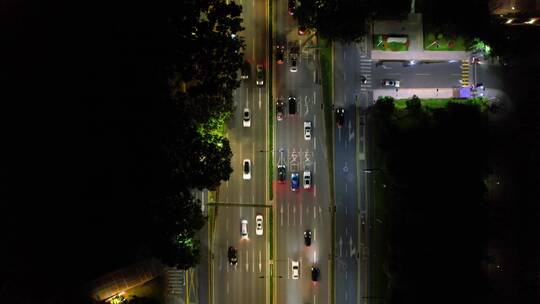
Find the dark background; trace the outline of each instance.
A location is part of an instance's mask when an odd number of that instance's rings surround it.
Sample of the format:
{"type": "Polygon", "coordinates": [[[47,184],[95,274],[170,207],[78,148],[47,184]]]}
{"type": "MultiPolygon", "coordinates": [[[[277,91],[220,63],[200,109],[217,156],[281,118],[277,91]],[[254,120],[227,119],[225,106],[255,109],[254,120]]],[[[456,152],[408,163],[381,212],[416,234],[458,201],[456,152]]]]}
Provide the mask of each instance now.
{"type": "Polygon", "coordinates": [[[37,2],[12,1],[3,4],[0,17],[2,24],[2,114],[3,186],[1,206],[2,257],[0,261],[0,301],[8,300],[32,303],[63,302],[77,302],[85,282],[130,263],[145,255],[145,248],[140,246],[140,240],[145,238],[145,220],[140,217],[143,202],[154,197],[159,181],[151,178],[164,159],[158,154],[160,138],[160,122],[164,117],[162,104],[165,80],[159,56],[163,47],[162,33],[165,23],[157,7],[125,1],[56,2],[45,5],[37,2]]]}

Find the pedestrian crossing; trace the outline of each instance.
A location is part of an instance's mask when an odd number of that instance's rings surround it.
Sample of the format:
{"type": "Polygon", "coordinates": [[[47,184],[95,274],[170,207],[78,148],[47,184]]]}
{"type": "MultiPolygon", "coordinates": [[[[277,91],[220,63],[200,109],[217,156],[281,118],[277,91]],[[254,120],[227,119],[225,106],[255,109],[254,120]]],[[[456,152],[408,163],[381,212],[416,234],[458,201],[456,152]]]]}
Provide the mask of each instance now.
{"type": "Polygon", "coordinates": [[[468,60],[462,60],[461,63],[461,83],[463,87],[467,87],[470,85],[469,78],[470,64],[468,60]]]}
{"type": "Polygon", "coordinates": [[[372,61],[367,55],[363,54],[360,58],[360,75],[359,79],[360,83],[360,90],[363,91],[368,91],[372,89],[372,79],[371,75],[372,65],[372,61]]]}
{"type": "Polygon", "coordinates": [[[172,294],[176,295],[185,293],[184,292],[184,288],[185,284],[184,277],[185,273],[183,270],[179,270],[174,267],[168,267],[166,271],[167,290],[168,294],[172,294]]]}

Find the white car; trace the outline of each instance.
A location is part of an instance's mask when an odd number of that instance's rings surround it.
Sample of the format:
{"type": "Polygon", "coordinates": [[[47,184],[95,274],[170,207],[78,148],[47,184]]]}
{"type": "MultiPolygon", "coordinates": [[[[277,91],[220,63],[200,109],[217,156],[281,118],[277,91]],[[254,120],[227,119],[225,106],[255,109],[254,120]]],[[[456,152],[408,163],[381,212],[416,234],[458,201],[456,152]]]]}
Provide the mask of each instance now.
{"type": "Polygon", "coordinates": [[[311,127],[312,125],[310,121],[305,121],[304,124],[304,136],[305,140],[310,140],[311,138],[311,127]]]}
{"type": "Polygon", "coordinates": [[[311,175],[311,171],[307,170],[303,172],[304,185],[304,189],[309,189],[311,188],[312,180],[311,175]]]}
{"type": "Polygon", "coordinates": [[[400,86],[400,82],[399,80],[383,79],[382,82],[382,86],[385,87],[394,87],[399,88],[400,86]]]}
{"type": "Polygon", "coordinates": [[[290,66],[290,72],[297,72],[298,62],[298,55],[297,50],[296,48],[292,48],[289,54],[290,66]]]}
{"type": "Polygon", "coordinates": [[[241,232],[242,238],[248,239],[248,231],[247,227],[248,221],[246,219],[242,219],[241,222],[241,232]]]}
{"type": "Polygon", "coordinates": [[[251,125],[251,119],[250,110],[248,108],[244,108],[243,115],[243,127],[250,127],[251,125]]]}
{"type": "Polygon", "coordinates": [[[291,262],[292,270],[292,279],[296,279],[295,280],[299,278],[299,262],[297,261],[292,260],[291,262]]]}
{"type": "Polygon", "coordinates": [[[263,216],[259,214],[256,217],[256,235],[263,235],[263,216]]]}
{"type": "Polygon", "coordinates": [[[250,180],[251,178],[251,162],[249,159],[245,159],[243,162],[243,179],[246,180],[250,180]]]}

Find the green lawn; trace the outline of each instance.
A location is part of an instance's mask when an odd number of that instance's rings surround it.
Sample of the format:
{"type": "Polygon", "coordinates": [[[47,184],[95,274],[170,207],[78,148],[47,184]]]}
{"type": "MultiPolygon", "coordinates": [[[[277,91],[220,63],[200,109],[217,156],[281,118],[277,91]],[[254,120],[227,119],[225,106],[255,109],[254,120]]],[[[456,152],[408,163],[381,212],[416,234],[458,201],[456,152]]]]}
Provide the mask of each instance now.
{"type": "MultiPolygon", "coordinates": [[[[421,99],[422,106],[430,109],[445,108],[449,102],[467,104],[472,104],[479,105],[483,107],[487,107],[487,101],[482,98],[462,99],[458,99],[450,98],[448,99],[421,99]]],[[[399,99],[395,101],[395,105],[396,109],[402,110],[406,108],[406,101],[409,99],[399,99]]]]}
{"type": "Polygon", "coordinates": [[[384,51],[407,51],[408,49],[408,43],[400,43],[392,42],[388,43],[386,40],[387,36],[385,35],[375,35],[373,39],[373,48],[377,50],[384,51]]]}
{"type": "Polygon", "coordinates": [[[432,32],[424,32],[424,50],[433,51],[466,51],[465,40],[460,36],[452,37],[441,34],[436,35],[432,32]]]}

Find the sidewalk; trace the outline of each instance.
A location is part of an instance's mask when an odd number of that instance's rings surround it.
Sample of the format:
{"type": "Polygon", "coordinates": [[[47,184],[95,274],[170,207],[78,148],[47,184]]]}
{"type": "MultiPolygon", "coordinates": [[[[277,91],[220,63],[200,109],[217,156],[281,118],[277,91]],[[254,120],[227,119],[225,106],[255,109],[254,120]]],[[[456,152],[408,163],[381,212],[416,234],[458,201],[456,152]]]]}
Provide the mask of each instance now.
{"type": "Polygon", "coordinates": [[[396,99],[403,99],[410,98],[415,95],[422,99],[431,98],[454,98],[453,94],[454,90],[453,88],[415,88],[411,89],[402,88],[398,89],[380,89],[375,89],[373,92],[373,99],[376,100],[380,97],[384,96],[388,96],[392,97],[396,99]]]}
{"type": "Polygon", "coordinates": [[[406,60],[429,61],[438,61],[461,60],[469,60],[471,53],[462,51],[406,51],[400,52],[384,51],[380,51],[372,50],[371,55],[373,60],[406,60]]]}

